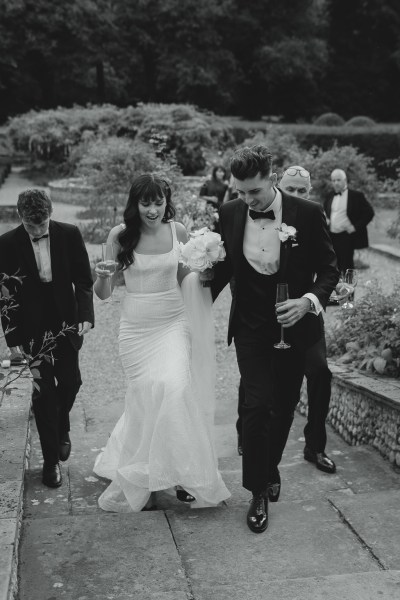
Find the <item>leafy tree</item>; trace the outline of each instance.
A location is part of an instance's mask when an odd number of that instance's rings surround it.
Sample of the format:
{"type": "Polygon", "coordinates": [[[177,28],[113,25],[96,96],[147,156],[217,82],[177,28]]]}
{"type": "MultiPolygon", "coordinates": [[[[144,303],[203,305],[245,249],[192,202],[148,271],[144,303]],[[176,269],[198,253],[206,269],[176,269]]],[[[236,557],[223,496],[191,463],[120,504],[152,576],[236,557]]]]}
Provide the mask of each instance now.
{"type": "Polygon", "coordinates": [[[356,115],[365,114],[388,121],[399,119],[400,113],[400,6],[398,0],[329,0],[329,9],[330,23],[328,40],[331,55],[324,84],[326,91],[326,102],[329,107],[348,118],[356,115]]]}

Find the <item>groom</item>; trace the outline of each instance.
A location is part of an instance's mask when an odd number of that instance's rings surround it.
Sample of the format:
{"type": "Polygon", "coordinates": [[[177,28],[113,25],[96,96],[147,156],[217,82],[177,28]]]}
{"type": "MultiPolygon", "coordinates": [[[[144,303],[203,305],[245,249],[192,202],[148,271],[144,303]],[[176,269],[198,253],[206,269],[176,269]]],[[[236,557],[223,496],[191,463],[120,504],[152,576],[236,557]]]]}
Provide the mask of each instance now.
{"type": "Polygon", "coordinates": [[[211,287],[214,300],[234,276],[235,282],[229,319],[228,344],[234,339],[239,369],[245,392],[245,402],[243,410],[243,486],[252,492],[252,501],[247,516],[247,523],[252,532],[263,532],[268,526],[268,500],[277,502],[280,492],[280,476],[278,467],[288,437],[304,374],[304,362],[305,350],[313,345],[322,335],[321,319],[317,316],[325,306],[338,280],[336,261],[323,211],[317,203],[287,195],[276,187],[277,176],[272,171],[272,157],[267,147],[258,145],[237,150],[231,160],[231,170],[239,197],[221,206],[220,214],[220,229],[226,252],[226,259],[215,266],[211,287]],[[288,283],[290,299],[276,305],[277,283],[288,283]],[[280,340],[281,325],[286,340],[292,346],[286,350],[275,349],[273,344],[280,340]],[[289,237],[284,231],[285,225],[295,229],[295,234],[289,237]]]}

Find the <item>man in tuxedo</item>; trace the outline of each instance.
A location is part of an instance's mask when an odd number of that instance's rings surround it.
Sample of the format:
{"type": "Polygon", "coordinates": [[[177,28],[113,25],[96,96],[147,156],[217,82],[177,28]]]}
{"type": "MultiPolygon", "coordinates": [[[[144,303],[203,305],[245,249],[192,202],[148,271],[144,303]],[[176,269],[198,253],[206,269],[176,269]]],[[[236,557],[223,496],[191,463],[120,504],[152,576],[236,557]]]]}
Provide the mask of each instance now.
{"type": "Polygon", "coordinates": [[[220,212],[221,235],[226,251],[226,259],[215,266],[211,288],[214,300],[231,279],[235,277],[228,331],[228,345],[234,339],[241,378],[245,394],[243,413],[243,486],[253,494],[246,522],[252,531],[258,533],[266,530],[268,522],[268,500],[277,501],[280,493],[279,465],[293,419],[305,370],[304,360],[305,350],[321,339],[322,329],[318,314],[325,306],[338,280],[336,261],[323,211],[317,203],[287,195],[276,187],[277,176],[272,170],[272,156],[266,146],[258,145],[237,150],[231,160],[231,170],[239,198],[222,205],[220,212]],[[276,305],[277,283],[288,283],[290,299],[276,305]],[[273,344],[279,341],[281,325],[291,346],[288,350],[276,350],[273,344]]]}
{"type": "Polygon", "coordinates": [[[18,227],[0,236],[0,271],[10,276],[17,274],[22,282],[13,281],[10,291],[14,298],[17,308],[9,313],[10,320],[2,319],[2,324],[7,344],[14,356],[22,352],[35,357],[40,350],[45,332],[51,331],[55,336],[65,325],[74,327],[66,335],[56,338],[56,346],[52,353],[52,360],[43,358],[35,368],[39,371],[40,378],[35,377],[39,389],[33,389],[32,403],[44,460],[42,478],[43,483],[50,487],[58,487],[63,483],[59,462],[67,460],[71,450],[69,414],[81,384],[78,356],[85,335],[94,324],[94,318],[91,271],[88,256],[81,234],[76,226],[51,220],[52,208],[51,201],[43,190],[31,189],[20,194],[17,203],[18,213],[22,222],[18,227]]]}
{"type": "Polygon", "coordinates": [[[327,216],[332,243],[337,257],[339,270],[344,273],[348,269],[354,269],[354,250],[368,247],[368,237],[367,226],[374,216],[374,210],[362,192],[348,189],[346,172],[341,169],[335,169],[331,174],[331,181],[334,192],[328,197],[324,204],[324,208],[327,216]]]}
{"type": "MultiPolygon", "coordinates": [[[[308,408],[307,421],[304,431],[305,441],[304,456],[305,460],[314,463],[318,469],[330,474],[335,473],[336,469],[335,463],[325,452],[327,438],[325,421],[328,413],[331,393],[331,383],[332,375],[327,362],[325,333],[323,327],[323,322],[321,313],[322,327],[322,334],[319,340],[306,351],[305,373],[307,381],[308,408]]],[[[279,184],[280,190],[290,195],[308,200],[311,190],[310,173],[302,167],[296,165],[287,168],[283,174],[279,184]]]]}

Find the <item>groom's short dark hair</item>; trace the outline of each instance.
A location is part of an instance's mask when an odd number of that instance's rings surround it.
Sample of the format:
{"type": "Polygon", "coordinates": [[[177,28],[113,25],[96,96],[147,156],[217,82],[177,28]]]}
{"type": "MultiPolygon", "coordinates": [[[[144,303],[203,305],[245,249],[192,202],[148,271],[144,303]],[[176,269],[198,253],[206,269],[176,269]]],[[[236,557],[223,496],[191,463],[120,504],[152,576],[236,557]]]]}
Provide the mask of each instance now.
{"type": "Polygon", "coordinates": [[[270,175],[272,170],[272,155],[266,146],[262,145],[256,145],[249,147],[244,147],[236,150],[232,157],[230,166],[232,175],[237,179],[242,181],[248,178],[254,178],[259,172],[262,177],[266,177],[270,175]]]}
{"type": "Polygon", "coordinates": [[[38,224],[44,221],[51,216],[52,210],[52,204],[50,199],[44,190],[38,189],[28,189],[18,195],[17,208],[19,214],[22,219],[38,224]]]}

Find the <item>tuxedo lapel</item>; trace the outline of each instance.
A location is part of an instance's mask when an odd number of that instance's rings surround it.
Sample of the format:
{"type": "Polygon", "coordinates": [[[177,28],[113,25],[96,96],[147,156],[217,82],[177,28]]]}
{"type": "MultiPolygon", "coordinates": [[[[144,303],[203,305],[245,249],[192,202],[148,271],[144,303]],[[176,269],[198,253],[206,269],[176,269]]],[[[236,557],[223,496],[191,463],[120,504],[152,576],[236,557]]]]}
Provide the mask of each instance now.
{"type": "Polygon", "coordinates": [[[62,241],[60,235],[57,235],[57,226],[54,222],[50,220],[49,226],[50,248],[51,267],[52,275],[52,282],[56,281],[59,276],[62,276],[63,271],[62,267],[63,247],[62,241]]]}
{"type": "Polygon", "coordinates": [[[26,265],[27,274],[32,276],[39,281],[39,274],[35,258],[34,252],[30,238],[22,224],[16,230],[16,234],[18,246],[22,256],[22,263],[26,265]]]}
{"type": "MultiPolygon", "coordinates": [[[[295,201],[282,193],[282,224],[285,223],[286,225],[295,227],[297,212],[297,205],[295,201]]],[[[286,278],[287,266],[289,259],[292,246],[292,242],[289,240],[280,243],[280,265],[278,277],[280,282],[285,282],[286,278]]]]}

